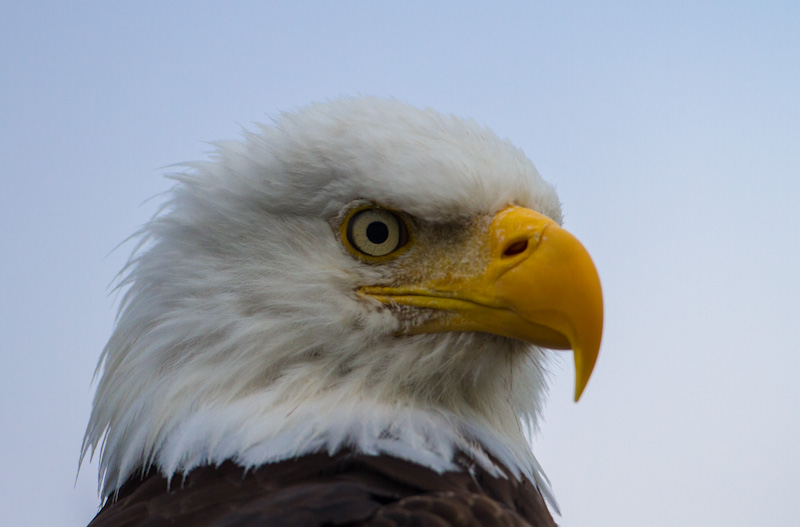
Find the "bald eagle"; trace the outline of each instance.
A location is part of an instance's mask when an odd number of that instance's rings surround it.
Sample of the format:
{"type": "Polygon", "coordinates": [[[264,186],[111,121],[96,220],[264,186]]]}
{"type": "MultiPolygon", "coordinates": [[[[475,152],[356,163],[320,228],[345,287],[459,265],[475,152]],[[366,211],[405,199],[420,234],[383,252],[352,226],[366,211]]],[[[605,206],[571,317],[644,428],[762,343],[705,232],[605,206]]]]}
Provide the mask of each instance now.
{"type": "Polygon", "coordinates": [[[546,503],[555,506],[545,477],[532,452],[529,440],[544,398],[547,349],[573,349],[576,372],[576,401],[586,385],[598,355],[602,329],[602,297],[596,269],[583,246],[562,227],[559,198],[521,151],[474,122],[380,98],[345,98],[283,114],[238,142],[219,143],[211,160],[185,166],[161,211],[139,231],[139,243],[118,284],[125,289],[116,326],[99,360],[99,379],[80,458],[99,454],[101,492],[106,501],[90,526],[158,526],[554,525],[546,503]]]}

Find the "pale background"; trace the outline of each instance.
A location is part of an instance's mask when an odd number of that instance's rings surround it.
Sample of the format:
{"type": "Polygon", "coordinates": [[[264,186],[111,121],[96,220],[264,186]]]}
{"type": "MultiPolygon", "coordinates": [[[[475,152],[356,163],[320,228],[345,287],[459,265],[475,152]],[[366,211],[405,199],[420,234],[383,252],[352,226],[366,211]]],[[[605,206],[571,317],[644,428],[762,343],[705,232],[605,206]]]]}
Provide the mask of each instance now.
{"type": "Polygon", "coordinates": [[[171,185],[162,177],[168,164],[205,158],[212,140],[238,138],[242,129],[286,109],[343,94],[377,94],[477,119],[524,149],[546,179],[555,183],[565,207],[567,227],[582,239],[597,261],[606,294],[607,326],[600,360],[581,403],[572,404],[572,367],[566,357],[555,370],[551,401],[535,450],[552,481],[567,526],[797,526],[800,516],[800,389],[796,383],[800,370],[800,277],[800,2],[571,2],[567,1],[441,2],[42,2],[3,0],[0,4],[0,378],[0,491],[2,525],[83,525],[97,512],[96,465],[85,465],[75,483],[79,446],[90,407],[92,370],[112,326],[116,303],[107,288],[131,249],[111,250],[151,216],[159,200],[142,203],[171,185]]]}

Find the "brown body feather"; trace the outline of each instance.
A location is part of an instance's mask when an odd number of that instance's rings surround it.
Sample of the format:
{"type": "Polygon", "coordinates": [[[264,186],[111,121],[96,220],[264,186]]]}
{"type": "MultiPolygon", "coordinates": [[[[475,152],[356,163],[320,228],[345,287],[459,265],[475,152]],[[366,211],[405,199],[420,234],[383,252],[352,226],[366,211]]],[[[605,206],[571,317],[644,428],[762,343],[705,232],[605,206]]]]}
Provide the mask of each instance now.
{"type": "Polygon", "coordinates": [[[201,527],[362,526],[479,527],[510,526],[555,527],[554,522],[540,494],[531,482],[510,477],[498,478],[463,460],[464,470],[439,473],[405,460],[383,456],[371,456],[343,453],[336,455],[316,454],[246,470],[232,462],[196,468],[182,478],[177,477],[170,483],[160,474],[132,477],[120,490],[116,498],[110,497],[89,527],[135,527],[184,526],[201,527]]]}

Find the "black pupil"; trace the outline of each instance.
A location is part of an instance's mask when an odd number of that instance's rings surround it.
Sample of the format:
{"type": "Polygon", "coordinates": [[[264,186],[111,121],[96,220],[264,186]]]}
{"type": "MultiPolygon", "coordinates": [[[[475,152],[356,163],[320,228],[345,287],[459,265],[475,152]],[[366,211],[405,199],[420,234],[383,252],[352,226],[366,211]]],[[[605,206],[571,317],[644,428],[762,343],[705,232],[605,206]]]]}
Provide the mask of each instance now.
{"type": "Polygon", "coordinates": [[[377,245],[384,243],[389,238],[389,231],[388,227],[385,223],[378,221],[374,221],[367,226],[366,235],[370,242],[377,245]]]}

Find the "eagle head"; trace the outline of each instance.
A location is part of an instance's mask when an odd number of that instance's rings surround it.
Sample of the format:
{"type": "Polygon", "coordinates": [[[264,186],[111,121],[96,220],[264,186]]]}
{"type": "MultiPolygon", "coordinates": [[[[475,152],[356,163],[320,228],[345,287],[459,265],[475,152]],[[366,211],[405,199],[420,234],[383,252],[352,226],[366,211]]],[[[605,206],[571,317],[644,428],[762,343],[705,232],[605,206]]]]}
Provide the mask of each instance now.
{"type": "Polygon", "coordinates": [[[219,142],[211,160],[186,165],[160,212],[138,232],[140,242],[123,272],[119,287],[125,289],[118,321],[98,364],[99,380],[82,453],[99,451],[103,493],[115,492],[133,473],[156,467],[168,477],[203,464],[232,460],[246,467],[313,452],[347,450],[395,455],[441,471],[452,467],[457,452],[490,469],[500,466],[544,483],[528,442],[544,396],[546,348],[574,349],[577,399],[587,382],[598,353],[602,323],[602,300],[596,271],[582,245],[561,227],[561,209],[556,193],[519,149],[472,121],[377,98],[345,98],[286,113],[237,142],[219,142]]]}

